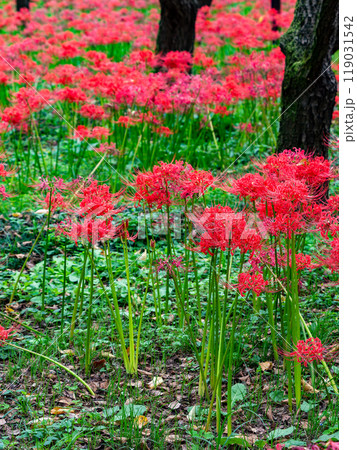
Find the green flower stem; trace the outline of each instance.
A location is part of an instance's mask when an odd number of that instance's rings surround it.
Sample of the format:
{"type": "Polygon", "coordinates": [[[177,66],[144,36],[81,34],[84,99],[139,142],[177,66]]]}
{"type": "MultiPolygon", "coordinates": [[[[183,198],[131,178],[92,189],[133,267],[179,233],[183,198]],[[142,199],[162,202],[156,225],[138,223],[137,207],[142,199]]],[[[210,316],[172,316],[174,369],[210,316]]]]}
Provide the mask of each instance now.
{"type": "Polygon", "coordinates": [[[51,215],[52,191],[52,187],[50,190],[49,204],[49,208],[46,223],[47,227],[46,232],[46,240],[44,257],[43,266],[42,290],[41,301],[41,310],[44,311],[45,307],[45,294],[46,272],[47,255],[48,251],[49,233],[49,228],[51,215]]]}
{"type": "Polygon", "coordinates": [[[79,297],[81,290],[82,283],[84,283],[85,271],[88,254],[88,250],[89,249],[85,248],[84,255],[84,260],[81,272],[80,277],[79,283],[77,287],[75,300],[74,305],[71,322],[70,333],[70,339],[73,339],[76,320],[78,305],[79,297]]]}
{"type": "MultiPolygon", "coordinates": [[[[189,331],[190,336],[192,343],[193,348],[198,365],[199,365],[200,373],[204,387],[204,391],[206,395],[206,398],[209,399],[209,396],[207,384],[204,375],[203,367],[197,350],[195,337],[193,332],[189,318],[187,312],[184,307],[183,308],[183,313],[184,313],[188,331],[189,331]]],[[[179,299],[181,303],[181,305],[184,306],[182,302],[182,298],[179,294],[179,299]]],[[[176,283],[176,278],[175,276],[173,277],[174,283],[176,283]]]]}
{"type": "Polygon", "coordinates": [[[142,325],[144,310],[145,308],[148,291],[150,279],[150,275],[152,271],[152,258],[150,258],[149,272],[147,280],[146,288],[142,305],[141,310],[139,321],[137,339],[136,349],[135,366],[137,372],[138,366],[139,352],[140,344],[140,340],[142,325]]]}
{"type": "MultiPolygon", "coordinates": [[[[217,369],[225,362],[222,359],[223,350],[225,342],[225,332],[227,323],[226,318],[227,313],[228,291],[228,286],[230,277],[231,263],[231,254],[228,249],[227,256],[227,262],[226,283],[224,291],[224,299],[222,313],[220,319],[219,342],[218,346],[217,369]]],[[[216,399],[216,420],[217,434],[219,431],[221,419],[221,405],[222,383],[221,378],[219,383],[218,383],[216,399]]],[[[217,301],[217,307],[221,306],[217,301]]],[[[218,373],[217,378],[218,380],[218,373]]],[[[218,294],[217,297],[218,300],[218,294]]]]}
{"type": "Polygon", "coordinates": [[[43,358],[48,361],[54,364],[63,369],[73,376],[82,384],[83,384],[92,396],[95,397],[94,393],[90,387],[86,382],[70,369],[63,365],[57,361],[51,358],[33,351],[16,345],[7,341],[6,344],[19,350],[24,351],[39,357],[43,358]]]}
{"type": "Polygon", "coordinates": [[[124,334],[120,311],[117,298],[112,269],[111,260],[111,256],[109,243],[106,243],[106,250],[105,254],[111,290],[114,304],[114,308],[116,319],[117,328],[119,336],[125,368],[127,372],[130,370],[130,367],[128,355],[126,349],[124,334]]]}
{"type": "Polygon", "coordinates": [[[67,265],[67,247],[65,244],[64,253],[64,267],[63,286],[62,298],[61,313],[61,335],[63,334],[64,320],[64,309],[66,290],[66,285],[67,265]]]}
{"type": "Polygon", "coordinates": [[[14,298],[20,278],[25,268],[30,256],[32,253],[44,229],[46,225],[47,221],[44,221],[44,222],[27,256],[22,267],[18,276],[16,279],[9,303],[10,304],[11,304],[14,298]]]}
{"type": "MultiPolygon", "coordinates": [[[[293,232],[291,240],[291,263],[292,307],[291,315],[292,331],[292,340],[295,347],[300,339],[300,318],[299,307],[298,284],[298,276],[296,264],[296,257],[295,236],[293,232]]],[[[295,388],[296,406],[298,410],[301,402],[301,365],[298,361],[294,361],[294,374],[295,388]]]]}
{"type": "MultiPolygon", "coordinates": [[[[320,361],[324,368],[327,374],[332,387],[333,387],[334,392],[338,395],[339,395],[339,392],[333,377],[325,361],[323,360],[321,361],[320,361]]],[[[309,328],[301,314],[300,312],[300,319],[306,331],[310,338],[314,338],[313,337],[309,328]]]]}
{"type": "MultiPolygon", "coordinates": [[[[229,437],[232,433],[232,393],[233,363],[233,352],[234,346],[232,341],[230,346],[229,355],[228,367],[229,367],[228,375],[227,392],[227,434],[229,437]]],[[[234,304],[233,313],[232,328],[231,333],[235,334],[236,322],[236,313],[238,297],[238,291],[237,291],[232,307],[234,304]]]]}
{"type": "Polygon", "coordinates": [[[274,360],[278,362],[278,356],[277,345],[276,336],[275,325],[274,316],[273,303],[272,294],[268,292],[266,295],[267,306],[268,312],[268,317],[271,334],[273,348],[274,360]]]}
{"type": "Polygon", "coordinates": [[[92,246],[91,253],[91,268],[90,285],[90,289],[89,304],[87,312],[87,331],[86,336],[85,357],[85,373],[87,376],[90,374],[91,352],[91,340],[92,314],[93,292],[94,268],[94,249],[92,246]]]}
{"type": "Polygon", "coordinates": [[[135,348],[134,341],[133,318],[131,296],[130,280],[129,265],[128,254],[127,239],[124,239],[123,243],[124,257],[126,274],[128,291],[128,302],[129,336],[129,373],[137,373],[137,368],[135,368],[135,348]]]}
{"type": "Polygon", "coordinates": [[[0,312],[0,316],[1,316],[7,319],[20,325],[24,328],[27,329],[32,332],[43,337],[45,337],[45,335],[39,331],[31,327],[16,319],[9,316],[4,313],[0,312]]]}
{"type": "MultiPolygon", "coordinates": [[[[322,364],[327,374],[334,391],[339,396],[339,392],[337,388],[336,384],[328,367],[325,361],[321,361],[322,364]]],[[[305,329],[310,338],[313,338],[312,334],[309,328],[300,312],[299,313],[299,318],[305,329]]],[[[279,283],[288,298],[289,293],[287,291],[285,287],[270,268],[268,265],[267,267],[275,278],[278,283],[279,283]]]]}

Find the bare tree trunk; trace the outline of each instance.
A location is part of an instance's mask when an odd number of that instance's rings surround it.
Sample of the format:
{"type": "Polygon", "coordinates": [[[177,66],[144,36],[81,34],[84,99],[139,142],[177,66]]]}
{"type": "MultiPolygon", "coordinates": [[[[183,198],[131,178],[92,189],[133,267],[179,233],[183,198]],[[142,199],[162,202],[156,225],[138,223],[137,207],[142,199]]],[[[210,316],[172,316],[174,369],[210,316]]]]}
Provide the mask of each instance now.
{"type": "Polygon", "coordinates": [[[278,145],[278,152],[295,147],[300,148],[320,156],[328,157],[328,151],[325,140],[329,135],[337,87],[335,76],[331,68],[332,55],[338,46],[338,0],[298,0],[293,21],[288,31],[281,39],[280,47],[286,56],[285,69],[281,98],[282,112],[278,145]]]}
{"type": "Polygon", "coordinates": [[[16,0],[16,11],[19,11],[24,8],[29,9],[30,9],[30,1],[28,0],[16,0]]]}
{"type": "MultiPolygon", "coordinates": [[[[279,13],[281,12],[281,0],[271,0],[271,8],[275,10],[279,13]]],[[[278,27],[274,19],[273,20],[272,30],[274,31],[278,31],[278,27]]]]}
{"type": "Polygon", "coordinates": [[[157,44],[156,53],[164,55],[171,51],[186,51],[193,54],[195,38],[195,26],[198,10],[203,6],[211,4],[212,0],[160,0],[161,10],[161,15],[157,40],[157,44]]]}

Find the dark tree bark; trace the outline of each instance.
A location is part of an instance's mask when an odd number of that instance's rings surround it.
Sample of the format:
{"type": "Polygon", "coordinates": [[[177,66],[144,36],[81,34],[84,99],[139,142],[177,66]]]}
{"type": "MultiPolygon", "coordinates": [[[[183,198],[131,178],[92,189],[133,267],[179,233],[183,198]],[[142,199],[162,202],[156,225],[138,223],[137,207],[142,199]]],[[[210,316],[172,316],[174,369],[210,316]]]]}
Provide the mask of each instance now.
{"type": "Polygon", "coordinates": [[[286,56],[285,69],[281,98],[282,112],[278,145],[278,152],[296,147],[319,156],[328,157],[328,150],[326,144],[326,139],[329,135],[337,87],[335,76],[330,66],[333,53],[338,46],[338,0],[297,0],[294,19],[288,31],[281,39],[280,47],[286,56]]]}
{"type": "Polygon", "coordinates": [[[23,8],[30,9],[30,1],[28,0],[16,0],[16,11],[20,11],[23,8]]]}
{"type": "Polygon", "coordinates": [[[203,6],[210,6],[213,0],[160,0],[161,10],[161,15],[157,40],[156,53],[164,55],[171,51],[186,51],[193,54],[195,38],[195,26],[198,10],[203,6]]]}
{"type": "MultiPolygon", "coordinates": [[[[281,0],[271,0],[271,8],[274,9],[279,13],[281,12],[281,0]]],[[[274,19],[273,18],[272,30],[274,31],[278,31],[278,27],[274,19]]]]}
{"type": "Polygon", "coordinates": [[[274,9],[279,12],[281,11],[281,0],[271,0],[271,8],[274,9]]]}

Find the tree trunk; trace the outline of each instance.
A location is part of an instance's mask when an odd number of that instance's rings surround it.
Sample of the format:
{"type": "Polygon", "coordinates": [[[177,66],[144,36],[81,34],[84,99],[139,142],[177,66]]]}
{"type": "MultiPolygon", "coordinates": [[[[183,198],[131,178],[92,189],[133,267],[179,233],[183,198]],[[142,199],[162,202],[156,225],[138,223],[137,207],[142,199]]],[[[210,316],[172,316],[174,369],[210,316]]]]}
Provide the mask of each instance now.
{"type": "Polygon", "coordinates": [[[16,11],[19,11],[24,8],[29,9],[30,9],[30,1],[28,0],[16,0],[16,11]]]}
{"type": "MultiPolygon", "coordinates": [[[[281,12],[281,0],[271,0],[271,8],[275,10],[279,13],[281,12]]],[[[278,27],[275,20],[273,18],[272,30],[274,31],[278,31],[278,27]]]]}
{"type": "Polygon", "coordinates": [[[209,6],[213,0],[160,0],[161,10],[161,15],[157,40],[157,44],[156,53],[164,55],[171,51],[186,51],[193,54],[195,38],[195,26],[198,9],[205,5],[209,6]]]}
{"type": "Polygon", "coordinates": [[[330,66],[332,55],[338,46],[338,0],[297,0],[294,19],[288,31],[281,39],[280,47],[286,56],[285,69],[281,98],[282,112],[278,145],[278,152],[296,147],[319,156],[328,157],[328,150],[325,142],[329,135],[337,87],[335,76],[330,66]]]}

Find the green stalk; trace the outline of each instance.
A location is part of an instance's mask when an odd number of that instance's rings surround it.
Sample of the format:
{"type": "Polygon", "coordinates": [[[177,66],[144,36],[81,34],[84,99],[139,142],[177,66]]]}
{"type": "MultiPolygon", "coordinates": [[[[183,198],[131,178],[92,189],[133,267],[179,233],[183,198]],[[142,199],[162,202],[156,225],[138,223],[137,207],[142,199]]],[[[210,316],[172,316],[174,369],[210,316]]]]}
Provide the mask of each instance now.
{"type": "Polygon", "coordinates": [[[146,303],[147,296],[148,292],[150,278],[150,274],[152,270],[152,259],[150,258],[149,272],[147,280],[146,288],[142,305],[141,310],[139,321],[137,339],[136,349],[135,368],[137,372],[138,367],[139,351],[140,344],[140,340],[142,325],[144,310],[146,303]]]}
{"type": "Polygon", "coordinates": [[[64,254],[64,267],[63,286],[62,298],[61,313],[61,336],[63,332],[64,320],[64,306],[65,302],[66,286],[67,265],[67,246],[65,243],[64,254]]]}
{"type": "Polygon", "coordinates": [[[268,292],[267,294],[266,292],[266,297],[268,312],[268,316],[269,324],[271,332],[272,343],[274,356],[274,360],[278,362],[278,355],[277,346],[276,335],[274,318],[273,303],[272,294],[268,292]]]}
{"type": "MultiPolygon", "coordinates": [[[[228,370],[228,374],[227,395],[227,434],[229,437],[232,433],[232,389],[233,367],[233,354],[234,346],[232,341],[229,352],[228,370]]],[[[238,297],[238,291],[237,291],[235,299],[233,303],[234,307],[233,309],[233,313],[232,330],[231,332],[234,336],[236,325],[236,309],[238,297]]]]}
{"type": "Polygon", "coordinates": [[[136,373],[137,369],[135,367],[135,354],[134,335],[133,326],[132,307],[131,298],[130,279],[129,266],[128,253],[127,240],[128,239],[124,238],[123,245],[126,274],[128,290],[128,304],[129,326],[129,373],[136,373]]]}
{"type": "Polygon", "coordinates": [[[54,364],[63,369],[73,376],[82,384],[83,384],[92,396],[95,397],[94,393],[88,384],[81,378],[70,369],[63,365],[59,362],[51,358],[28,349],[20,347],[12,343],[6,341],[7,345],[8,345],[22,351],[24,351],[34,355],[38,357],[44,358],[46,360],[54,364]]]}
{"type": "MultiPolygon", "coordinates": [[[[333,387],[334,392],[338,395],[339,395],[339,392],[335,382],[331,373],[325,361],[323,360],[321,361],[320,361],[324,368],[327,374],[332,387],[333,387]]],[[[314,338],[313,337],[309,328],[301,314],[302,313],[299,313],[300,319],[306,331],[310,338],[314,338]]]]}
{"type": "Polygon", "coordinates": [[[85,248],[84,255],[84,260],[81,272],[80,277],[79,283],[77,287],[75,300],[74,305],[71,322],[70,333],[70,339],[73,339],[75,326],[76,319],[78,306],[79,297],[81,290],[82,283],[84,282],[86,264],[88,255],[88,250],[89,249],[85,248]]]}
{"type": "Polygon", "coordinates": [[[16,319],[9,316],[2,312],[0,312],[0,316],[1,316],[7,319],[20,325],[24,328],[27,329],[32,332],[43,337],[46,335],[25,324],[19,320],[16,319]]]}
{"type": "MultiPolygon", "coordinates": [[[[328,376],[332,386],[334,390],[337,395],[339,394],[337,387],[330,371],[325,361],[321,361],[322,364],[328,376]]],[[[299,318],[305,329],[310,338],[313,338],[312,334],[300,312],[299,313],[299,318]]],[[[276,281],[279,283],[288,298],[289,294],[284,286],[281,282],[272,271],[268,265],[267,267],[270,271],[275,278],[276,276],[276,281]]]]}
{"type": "MultiPolygon", "coordinates": [[[[298,285],[298,277],[296,263],[295,236],[293,232],[291,240],[291,259],[292,301],[292,314],[291,318],[292,322],[292,340],[295,347],[300,339],[300,325],[299,308],[298,285]]],[[[298,361],[294,361],[294,374],[295,388],[296,406],[298,410],[301,402],[301,365],[298,361]]]]}
{"type": "Polygon", "coordinates": [[[90,285],[90,289],[89,304],[87,312],[87,325],[85,357],[85,374],[88,376],[90,372],[91,352],[90,340],[91,336],[92,316],[93,291],[94,269],[94,249],[92,245],[91,254],[91,270],[90,285]]]}
{"type": "Polygon", "coordinates": [[[43,268],[42,289],[41,301],[42,307],[41,305],[41,310],[44,311],[45,307],[45,292],[46,272],[47,254],[48,250],[49,232],[49,228],[51,213],[52,192],[52,189],[50,189],[49,206],[49,208],[47,218],[46,240],[45,251],[44,255],[43,268]]]}
{"type": "Polygon", "coordinates": [[[111,256],[109,243],[107,241],[106,246],[106,251],[105,253],[107,266],[109,277],[110,284],[114,305],[114,309],[116,317],[116,321],[118,328],[119,335],[123,358],[126,371],[130,371],[130,365],[128,355],[126,349],[125,341],[122,322],[116,293],[112,269],[111,260],[111,256]]]}
{"type": "MultiPolygon", "coordinates": [[[[220,319],[219,342],[217,362],[217,368],[219,368],[221,364],[224,364],[224,360],[222,360],[222,355],[223,351],[226,326],[227,303],[228,299],[228,285],[230,277],[231,261],[231,254],[228,248],[227,257],[227,263],[226,284],[224,294],[224,299],[222,313],[220,319]]],[[[221,379],[218,385],[217,389],[216,402],[216,423],[217,433],[219,432],[221,416],[221,402],[222,384],[221,379]]],[[[217,308],[221,305],[217,302],[217,308]]],[[[218,300],[218,294],[217,297],[218,300]]]]}
{"type": "Polygon", "coordinates": [[[14,298],[19,281],[22,274],[25,268],[30,256],[32,253],[45,227],[47,222],[45,221],[42,226],[26,258],[18,276],[15,282],[15,283],[11,296],[9,303],[10,304],[11,304],[14,298]]]}

